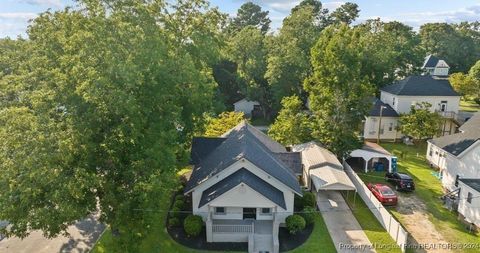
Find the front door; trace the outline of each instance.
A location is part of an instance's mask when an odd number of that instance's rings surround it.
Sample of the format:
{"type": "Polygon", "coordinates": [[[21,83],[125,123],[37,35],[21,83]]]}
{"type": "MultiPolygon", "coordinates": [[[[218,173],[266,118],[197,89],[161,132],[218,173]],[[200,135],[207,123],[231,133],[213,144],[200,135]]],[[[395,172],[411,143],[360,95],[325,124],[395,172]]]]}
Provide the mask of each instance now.
{"type": "Polygon", "coordinates": [[[256,219],[256,208],[243,208],[243,217],[244,221],[246,219],[256,219]]]}

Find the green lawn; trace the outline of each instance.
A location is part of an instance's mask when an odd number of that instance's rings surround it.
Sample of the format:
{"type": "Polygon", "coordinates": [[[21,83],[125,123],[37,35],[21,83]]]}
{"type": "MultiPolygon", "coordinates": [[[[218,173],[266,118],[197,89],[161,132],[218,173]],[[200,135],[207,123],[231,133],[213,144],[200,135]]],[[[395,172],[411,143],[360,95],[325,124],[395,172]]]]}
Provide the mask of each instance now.
{"type": "MultiPolygon", "coordinates": [[[[480,235],[474,235],[467,232],[465,228],[457,219],[457,214],[444,208],[440,199],[443,194],[442,187],[440,181],[431,174],[433,170],[429,167],[425,157],[426,151],[426,144],[424,143],[417,146],[408,146],[403,144],[393,143],[383,143],[382,146],[394,154],[398,156],[398,167],[400,172],[406,172],[413,177],[416,184],[416,189],[415,194],[425,202],[429,213],[429,218],[446,240],[452,243],[480,243],[480,235]]],[[[478,249],[464,249],[460,252],[478,252],[478,249]]],[[[391,212],[401,221],[402,219],[401,215],[395,212],[391,212]]]]}
{"type": "MultiPolygon", "coordinates": [[[[158,253],[162,252],[175,253],[193,253],[220,252],[218,251],[204,251],[196,250],[182,246],[172,239],[166,230],[165,225],[165,220],[167,217],[167,213],[163,212],[154,213],[153,218],[156,221],[154,226],[150,227],[146,237],[141,243],[140,246],[139,251],[143,253],[158,253]]],[[[336,252],[334,245],[321,215],[319,213],[316,217],[313,231],[309,239],[302,245],[300,247],[288,252],[293,253],[308,253],[312,252],[325,253],[331,253],[336,252]]],[[[116,246],[115,240],[112,236],[110,230],[107,229],[103,234],[92,251],[92,253],[114,253],[121,252],[123,251],[116,246]]],[[[159,201],[163,203],[170,201],[170,194],[165,194],[159,197],[159,201]]],[[[178,174],[180,175],[188,171],[188,169],[182,169],[178,174]]]]}
{"type": "Polygon", "coordinates": [[[382,226],[358,194],[355,199],[354,196],[356,194],[348,194],[347,201],[352,210],[353,215],[354,215],[370,241],[371,242],[378,245],[385,245],[385,248],[376,248],[377,253],[382,253],[401,252],[400,248],[394,247],[390,247],[396,245],[396,243],[382,226]]]}
{"type": "Polygon", "coordinates": [[[480,111],[480,105],[471,100],[465,101],[467,100],[462,99],[460,102],[460,110],[465,111],[471,112],[475,112],[480,111]]]}
{"type": "Polygon", "coordinates": [[[322,217],[320,214],[317,214],[313,231],[308,240],[301,246],[289,252],[290,253],[309,253],[313,252],[324,253],[332,253],[336,252],[334,244],[332,240],[322,217]]]}

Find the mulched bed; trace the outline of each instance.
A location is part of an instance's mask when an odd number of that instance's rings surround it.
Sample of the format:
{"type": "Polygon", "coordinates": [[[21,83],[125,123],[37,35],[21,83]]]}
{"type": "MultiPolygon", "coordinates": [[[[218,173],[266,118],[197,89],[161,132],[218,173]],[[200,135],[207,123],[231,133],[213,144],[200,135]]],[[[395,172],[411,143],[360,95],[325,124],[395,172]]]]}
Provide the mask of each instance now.
{"type": "Polygon", "coordinates": [[[210,243],[206,242],[206,235],[205,228],[203,228],[201,234],[197,237],[188,237],[182,227],[173,227],[168,229],[169,234],[174,240],[180,244],[190,248],[202,250],[227,251],[248,251],[248,243],[229,243],[231,242],[221,243],[220,242],[210,243]]]}
{"type": "Polygon", "coordinates": [[[279,230],[279,244],[280,242],[279,248],[280,252],[284,252],[289,251],[298,247],[305,243],[310,236],[313,230],[314,226],[314,224],[310,224],[303,230],[294,235],[291,235],[285,227],[280,227],[279,230]]]}

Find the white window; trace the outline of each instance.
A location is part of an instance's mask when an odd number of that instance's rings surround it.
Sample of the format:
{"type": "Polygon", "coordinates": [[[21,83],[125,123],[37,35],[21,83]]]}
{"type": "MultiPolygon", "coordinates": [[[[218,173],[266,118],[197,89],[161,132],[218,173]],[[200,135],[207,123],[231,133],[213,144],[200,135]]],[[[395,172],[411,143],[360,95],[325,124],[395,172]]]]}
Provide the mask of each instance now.
{"type": "Polygon", "coordinates": [[[223,215],[226,214],[225,209],[225,207],[215,207],[215,214],[219,215],[223,215]]]}
{"type": "Polygon", "coordinates": [[[472,203],[473,195],[471,192],[468,192],[467,197],[467,202],[471,204],[472,203]]]}
{"type": "Polygon", "coordinates": [[[271,208],[262,208],[261,213],[263,215],[271,215],[271,208]]]}
{"type": "Polygon", "coordinates": [[[393,131],[393,123],[389,123],[389,131],[393,131]]]}

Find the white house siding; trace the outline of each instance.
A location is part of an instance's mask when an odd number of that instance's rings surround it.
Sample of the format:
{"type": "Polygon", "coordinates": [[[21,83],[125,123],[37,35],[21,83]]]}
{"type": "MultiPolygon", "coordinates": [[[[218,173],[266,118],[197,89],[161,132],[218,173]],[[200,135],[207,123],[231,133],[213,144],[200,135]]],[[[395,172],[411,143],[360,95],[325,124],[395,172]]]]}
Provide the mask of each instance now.
{"type": "MultiPolygon", "coordinates": [[[[398,123],[398,118],[394,117],[382,117],[382,124],[383,134],[382,132],[379,139],[386,140],[393,140],[401,138],[402,134],[396,130],[398,123]]],[[[364,138],[368,140],[377,139],[378,135],[379,123],[379,117],[373,117],[371,116],[366,118],[364,126],[364,138]]]]}
{"type": "Polygon", "coordinates": [[[480,193],[473,189],[467,185],[460,181],[458,186],[461,187],[460,195],[459,199],[460,199],[458,208],[458,212],[464,216],[466,220],[480,227],[480,193]],[[469,191],[472,195],[471,203],[468,203],[467,198],[469,191]]]}
{"type": "MultiPolygon", "coordinates": [[[[243,159],[231,165],[213,177],[196,187],[192,193],[192,197],[193,213],[202,216],[206,220],[209,210],[208,205],[213,205],[214,201],[198,209],[198,207],[203,191],[240,169],[245,168],[266,182],[283,192],[285,200],[286,209],[277,206],[277,219],[279,219],[281,223],[285,223],[285,218],[293,213],[294,195],[295,193],[288,187],[276,179],[257,167],[252,163],[245,159],[243,159]]],[[[222,203],[227,207],[227,210],[232,210],[232,212],[223,217],[223,219],[242,219],[243,215],[239,215],[232,213],[235,210],[237,211],[243,208],[253,207],[255,206],[248,206],[243,203],[249,200],[242,197],[237,199],[230,199],[230,205],[228,201],[222,203]],[[233,209],[231,207],[239,207],[239,209],[233,209]]],[[[247,193],[256,195],[256,199],[265,199],[265,197],[254,191],[247,193]]],[[[265,204],[265,207],[270,207],[273,203],[259,202],[259,204],[265,204]]],[[[223,199],[220,196],[219,199],[223,199]]]]}
{"type": "Polygon", "coordinates": [[[397,109],[398,103],[396,96],[397,98],[397,96],[387,92],[381,91],[381,93],[380,100],[384,103],[389,104],[394,110],[398,112],[398,107],[397,109]]]}
{"type": "Polygon", "coordinates": [[[428,143],[428,145],[426,157],[430,164],[431,164],[436,167],[440,168],[440,170],[444,170],[446,167],[446,156],[447,152],[431,143],[428,143]]]}
{"type": "Polygon", "coordinates": [[[235,103],[234,104],[234,111],[239,112],[243,112],[245,115],[250,116],[253,110],[255,105],[259,105],[259,103],[255,101],[249,101],[245,99],[243,99],[235,103]]]}
{"type": "Polygon", "coordinates": [[[455,185],[456,176],[458,175],[462,178],[480,178],[480,145],[478,141],[469,150],[463,151],[466,152],[458,157],[456,157],[446,152],[446,163],[445,170],[443,173],[442,183],[444,187],[449,190],[452,190],[456,188],[455,185]]]}
{"type": "Polygon", "coordinates": [[[427,102],[432,105],[431,110],[432,112],[436,110],[440,110],[440,105],[442,101],[447,101],[447,103],[445,111],[458,113],[459,109],[460,97],[458,96],[396,96],[396,107],[394,108],[399,114],[404,113],[409,113],[411,109],[411,106],[417,103],[427,102]]]}
{"type": "Polygon", "coordinates": [[[449,72],[449,68],[435,68],[433,72],[433,75],[436,76],[448,76],[449,72]]]}

